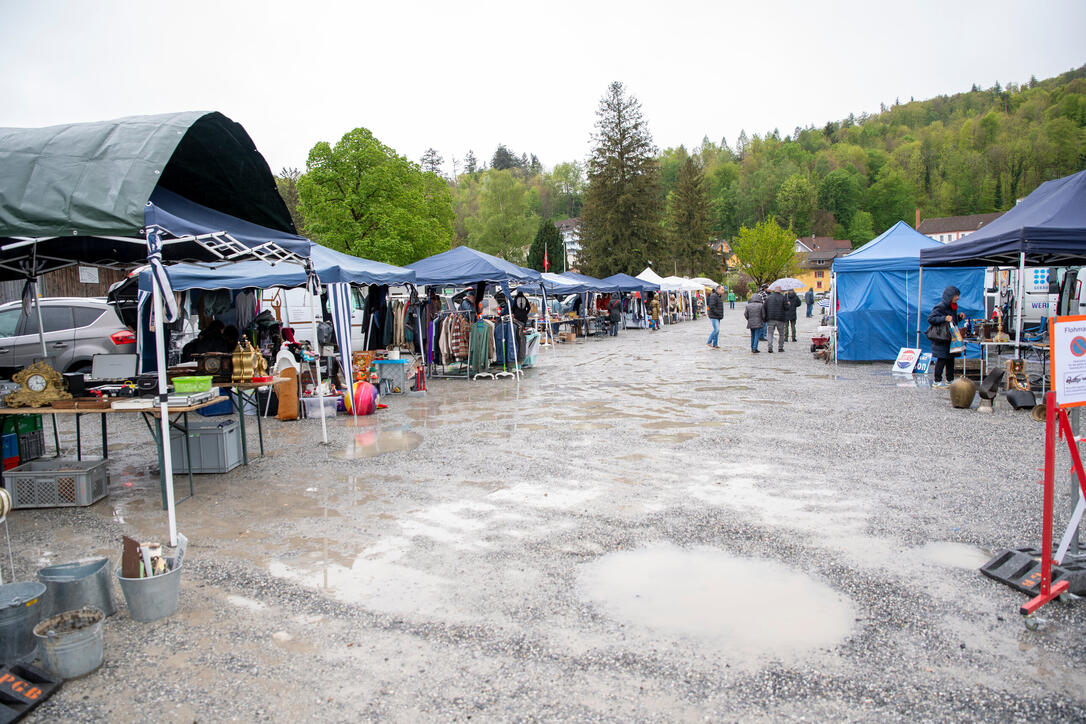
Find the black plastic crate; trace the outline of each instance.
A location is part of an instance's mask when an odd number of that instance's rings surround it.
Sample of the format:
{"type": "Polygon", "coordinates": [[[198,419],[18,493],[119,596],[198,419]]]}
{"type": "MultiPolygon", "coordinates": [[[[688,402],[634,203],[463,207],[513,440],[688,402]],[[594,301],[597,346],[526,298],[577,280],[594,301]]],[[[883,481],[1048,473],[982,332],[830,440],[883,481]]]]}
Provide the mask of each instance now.
{"type": "Polygon", "coordinates": [[[40,429],[29,432],[19,433],[18,438],[20,463],[24,463],[42,457],[45,452],[45,442],[44,431],[40,429]]]}

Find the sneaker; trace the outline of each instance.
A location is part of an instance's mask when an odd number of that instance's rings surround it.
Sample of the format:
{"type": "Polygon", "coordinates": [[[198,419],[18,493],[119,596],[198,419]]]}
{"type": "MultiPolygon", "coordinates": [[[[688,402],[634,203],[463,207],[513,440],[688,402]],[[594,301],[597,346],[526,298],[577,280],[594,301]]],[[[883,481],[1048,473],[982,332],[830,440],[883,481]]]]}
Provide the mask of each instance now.
{"type": "Polygon", "coordinates": [[[932,388],[938,389],[949,388],[949,383],[941,381],[937,381],[932,384],[932,388]]]}
{"type": "Polygon", "coordinates": [[[760,353],[760,350],[758,349],[752,349],[751,352],[754,353],[760,353]]]}
{"type": "Polygon", "coordinates": [[[774,352],[772,351],[774,350],[771,349],[767,350],[770,354],[774,352]]]}

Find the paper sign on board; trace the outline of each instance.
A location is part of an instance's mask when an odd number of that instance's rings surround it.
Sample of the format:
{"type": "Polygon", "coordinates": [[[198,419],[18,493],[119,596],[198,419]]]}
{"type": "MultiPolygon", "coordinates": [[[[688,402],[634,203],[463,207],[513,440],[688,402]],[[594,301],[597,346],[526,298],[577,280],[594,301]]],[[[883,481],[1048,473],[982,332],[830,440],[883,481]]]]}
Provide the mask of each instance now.
{"type": "Polygon", "coordinates": [[[1086,316],[1082,315],[1060,316],[1050,320],[1049,325],[1051,345],[1050,354],[1050,365],[1052,388],[1056,395],[1057,404],[1061,407],[1086,405],[1086,316]]]}

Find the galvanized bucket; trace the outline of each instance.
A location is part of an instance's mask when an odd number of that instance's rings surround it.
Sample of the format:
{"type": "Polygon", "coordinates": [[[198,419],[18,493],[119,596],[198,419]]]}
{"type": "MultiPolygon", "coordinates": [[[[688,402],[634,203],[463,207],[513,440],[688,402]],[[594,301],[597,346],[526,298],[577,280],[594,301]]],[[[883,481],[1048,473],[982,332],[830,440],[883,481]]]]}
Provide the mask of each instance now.
{"type": "Polygon", "coordinates": [[[136,621],[149,622],[172,615],[177,609],[182,566],[174,567],[174,558],[168,558],[169,572],[145,578],[122,578],[120,566],[115,569],[115,574],[125,597],[131,618],[136,621]]]}
{"type": "Polygon", "coordinates": [[[70,679],[85,675],[97,669],[103,661],[104,641],[102,626],[105,617],[102,611],[92,606],[58,614],[42,621],[33,628],[33,635],[37,639],[39,656],[44,666],[64,679],[70,679]]]}
{"type": "Polygon", "coordinates": [[[50,566],[37,570],[37,579],[46,586],[47,592],[43,599],[43,608],[42,617],[46,618],[62,612],[76,610],[87,606],[97,608],[107,617],[116,613],[112,592],[112,584],[108,568],[109,562],[107,558],[97,558],[50,566]]]}
{"type": "Polygon", "coordinates": [[[42,608],[41,599],[46,589],[43,584],[36,582],[20,582],[0,585],[0,662],[15,663],[32,657],[36,647],[33,631],[34,626],[40,621],[42,608]]]}

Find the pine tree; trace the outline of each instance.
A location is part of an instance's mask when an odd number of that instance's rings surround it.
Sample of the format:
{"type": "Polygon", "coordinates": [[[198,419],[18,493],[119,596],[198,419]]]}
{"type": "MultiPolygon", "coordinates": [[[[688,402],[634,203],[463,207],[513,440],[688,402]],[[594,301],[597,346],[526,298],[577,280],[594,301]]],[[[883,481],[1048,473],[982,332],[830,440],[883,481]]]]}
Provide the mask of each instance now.
{"type": "Polygon", "coordinates": [[[443,158],[437,150],[431,147],[426,150],[421,158],[421,167],[424,172],[431,172],[441,176],[441,167],[444,162],[443,158]]]}
{"type": "Polygon", "coordinates": [[[469,150],[466,155],[464,160],[465,168],[465,173],[470,174],[474,174],[478,169],[477,160],[472,150],[469,150]]]}
{"type": "Polygon", "coordinates": [[[526,265],[530,268],[540,271],[560,272],[565,270],[563,240],[560,232],[551,220],[544,220],[540,224],[536,235],[529,250],[526,265]],[[544,250],[545,248],[548,264],[548,269],[544,270],[544,250]]]}
{"type": "Polygon", "coordinates": [[[581,266],[587,273],[602,277],[616,272],[637,273],[651,260],[660,258],[661,217],[660,172],[655,148],[638,100],[626,94],[623,84],[617,81],[610,84],[597,109],[596,129],[593,135],[594,147],[588,162],[588,188],[582,213],[582,243],[581,266]]]}
{"type": "Polygon", "coordinates": [[[712,239],[710,224],[710,205],[708,185],[702,169],[693,157],[687,157],[677,172],[675,188],[668,196],[667,207],[668,228],[674,264],[684,275],[695,276],[718,271],[714,266],[709,244],[712,239]]]}

